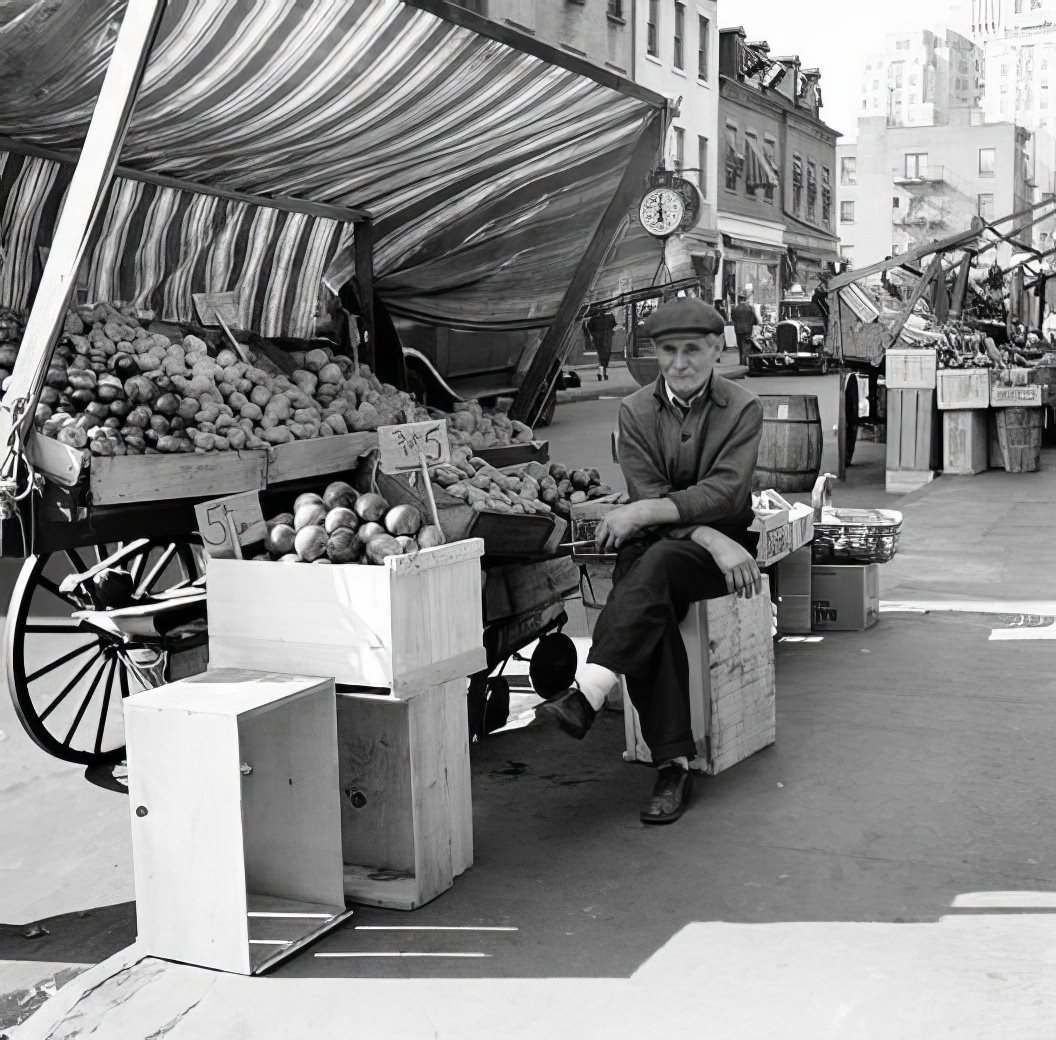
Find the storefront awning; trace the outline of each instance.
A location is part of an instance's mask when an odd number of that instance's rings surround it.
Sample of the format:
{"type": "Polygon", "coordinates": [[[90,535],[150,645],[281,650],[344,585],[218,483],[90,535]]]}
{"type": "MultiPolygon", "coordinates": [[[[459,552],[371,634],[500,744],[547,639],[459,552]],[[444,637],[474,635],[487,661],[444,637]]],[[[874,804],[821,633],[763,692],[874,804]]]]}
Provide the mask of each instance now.
{"type": "MultiPolygon", "coordinates": [[[[89,296],[141,301],[175,320],[192,318],[191,291],[237,290],[254,298],[248,308],[259,332],[304,331],[314,303],[313,285],[323,268],[350,256],[351,231],[340,219],[269,211],[263,218],[242,213],[224,192],[289,198],[372,213],[376,288],[392,311],[429,321],[505,328],[549,323],[643,134],[665,106],[661,97],[534,41],[499,26],[472,17],[436,0],[170,0],[148,64],[119,161],[146,179],[121,182],[112,193],[85,274],[89,296]],[[150,178],[175,177],[216,192],[204,202],[151,182],[150,178]]],[[[9,157],[33,148],[75,153],[81,148],[125,5],[124,0],[10,0],[4,11],[18,10],[0,29],[0,128],[9,157]]],[[[26,307],[39,279],[38,249],[48,238],[65,189],[63,167],[39,156],[0,160],[0,238],[8,260],[0,274],[0,302],[26,307]]]]}

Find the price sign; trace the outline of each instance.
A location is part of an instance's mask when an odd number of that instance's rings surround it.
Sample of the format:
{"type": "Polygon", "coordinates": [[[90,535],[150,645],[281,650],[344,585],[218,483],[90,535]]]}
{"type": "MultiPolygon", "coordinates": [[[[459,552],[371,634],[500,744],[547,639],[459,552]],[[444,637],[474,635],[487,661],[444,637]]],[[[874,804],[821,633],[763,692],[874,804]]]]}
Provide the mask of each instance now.
{"type": "Polygon", "coordinates": [[[384,472],[394,474],[446,462],[451,458],[446,422],[442,420],[431,421],[379,427],[378,431],[381,467],[384,472]]]}
{"type": "Polygon", "coordinates": [[[1040,384],[1025,386],[1005,386],[995,385],[991,387],[990,404],[994,407],[1040,407],[1042,403],[1042,388],[1040,384]]]}
{"type": "Polygon", "coordinates": [[[242,559],[244,548],[263,541],[266,536],[266,527],[257,492],[246,492],[204,502],[195,506],[197,521],[205,550],[210,558],[242,559]]]}
{"type": "Polygon", "coordinates": [[[239,309],[236,291],[213,293],[196,293],[191,295],[201,323],[206,326],[220,325],[236,353],[244,363],[249,361],[242,346],[237,340],[231,330],[239,321],[239,309]]]}

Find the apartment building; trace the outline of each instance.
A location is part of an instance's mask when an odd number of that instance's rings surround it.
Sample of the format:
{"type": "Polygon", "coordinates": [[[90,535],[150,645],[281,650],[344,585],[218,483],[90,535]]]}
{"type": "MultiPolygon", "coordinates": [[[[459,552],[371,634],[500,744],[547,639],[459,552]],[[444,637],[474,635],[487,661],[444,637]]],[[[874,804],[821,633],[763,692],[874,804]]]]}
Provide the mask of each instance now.
{"type": "Polygon", "coordinates": [[[829,263],[839,259],[834,210],[837,132],[822,120],[821,72],[815,68],[803,68],[798,56],[771,57],[766,41],[749,41],[742,27],[721,30],[719,120],[723,137],[718,212],[723,268],[720,294],[729,307],[741,295],[750,296],[766,316],[775,315],[782,295],[796,283],[809,292],[829,263]]]}

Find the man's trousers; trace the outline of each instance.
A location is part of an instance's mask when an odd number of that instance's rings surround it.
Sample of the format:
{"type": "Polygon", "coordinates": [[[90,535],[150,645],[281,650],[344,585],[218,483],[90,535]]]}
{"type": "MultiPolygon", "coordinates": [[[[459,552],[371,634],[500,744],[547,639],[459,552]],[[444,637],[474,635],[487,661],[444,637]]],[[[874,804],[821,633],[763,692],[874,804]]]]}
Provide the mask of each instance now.
{"type": "MultiPolygon", "coordinates": [[[[588,660],[624,675],[631,700],[640,717],[641,731],[656,764],[681,756],[697,757],[690,724],[688,659],[679,628],[693,602],[728,595],[725,577],[709,553],[691,540],[663,539],[652,542],[635,542],[619,550],[612,591],[597,621],[588,660]]],[[[736,539],[754,554],[757,534],[739,531],[736,539]]]]}

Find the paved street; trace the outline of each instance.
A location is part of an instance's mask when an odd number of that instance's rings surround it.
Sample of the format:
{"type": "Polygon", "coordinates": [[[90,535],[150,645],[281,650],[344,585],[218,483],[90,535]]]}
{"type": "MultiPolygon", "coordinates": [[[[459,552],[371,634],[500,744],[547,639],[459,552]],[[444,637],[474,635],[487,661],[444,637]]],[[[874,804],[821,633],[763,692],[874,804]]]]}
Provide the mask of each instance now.
{"type": "MultiPolygon", "coordinates": [[[[745,1008],[736,978],[769,979],[777,1010],[817,971],[841,972],[864,1009],[870,999],[855,980],[883,977],[910,1002],[915,989],[901,965],[921,957],[947,1007],[981,1016],[981,1003],[1006,1013],[1034,983],[1030,965],[1047,940],[1045,909],[1056,904],[1056,838],[1044,827],[1054,779],[1050,748],[1056,726],[1040,676],[1050,670],[1045,628],[1056,614],[1050,583],[1056,558],[1036,548],[1036,522],[1056,506],[1052,452],[1041,474],[946,478],[902,504],[907,521],[900,555],[883,570],[882,596],[893,608],[873,631],[778,645],[778,744],[728,772],[699,784],[692,808],[678,825],[657,831],[640,826],[636,813],[650,774],[622,762],[622,718],[605,714],[583,745],[535,725],[506,732],[473,746],[475,864],[442,898],[412,914],[362,908],[347,925],[274,973],[277,980],[307,980],[333,1010],[355,998],[367,1019],[383,1027],[379,990],[325,987],[326,980],[408,979],[399,1001],[402,1036],[421,1036],[425,1018],[445,1020],[447,1004],[428,979],[531,979],[570,1022],[579,1003],[606,1019],[642,1012],[641,994],[660,973],[676,982],[670,1008],[679,1009],[682,982],[691,977],[726,979],[708,1000],[716,1022],[733,1021],[745,1008]],[[561,979],[629,980],[622,989],[600,981],[585,989],[562,990],[561,979]],[[1004,551],[991,549],[999,529],[1004,551]]],[[[27,743],[4,702],[0,818],[4,821],[2,915],[0,1031],[74,973],[133,942],[135,934],[125,797],[86,781],[83,769],[58,765],[27,743]],[[22,927],[39,919],[50,934],[23,939],[22,927]]],[[[163,1009],[211,996],[210,1033],[192,1019],[175,1037],[218,1035],[234,1011],[263,1028],[282,1019],[273,997],[238,998],[240,981],[184,967],[168,971],[163,1009]]],[[[593,464],[614,480],[607,442],[619,404],[615,398],[560,406],[548,434],[554,459],[593,464]]],[[[866,444],[842,498],[882,504],[882,446],[866,444]]],[[[497,984],[471,992],[480,1022],[495,1022],[505,991],[497,984]]],[[[151,1020],[155,985],[136,975],[140,1014],[151,1020]]],[[[808,381],[781,380],[782,392],[807,392],[808,381]]],[[[541,1023],[529,1012],[508,1035],[541,1023]]],[[[779,1021],[758,1010],[759,1029],[779,1021]]]]}

